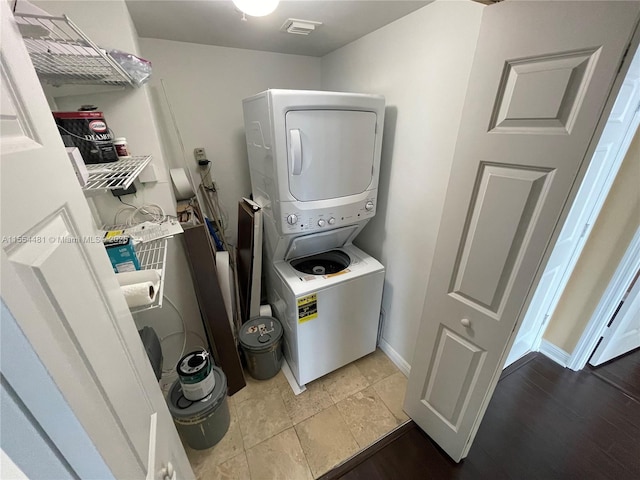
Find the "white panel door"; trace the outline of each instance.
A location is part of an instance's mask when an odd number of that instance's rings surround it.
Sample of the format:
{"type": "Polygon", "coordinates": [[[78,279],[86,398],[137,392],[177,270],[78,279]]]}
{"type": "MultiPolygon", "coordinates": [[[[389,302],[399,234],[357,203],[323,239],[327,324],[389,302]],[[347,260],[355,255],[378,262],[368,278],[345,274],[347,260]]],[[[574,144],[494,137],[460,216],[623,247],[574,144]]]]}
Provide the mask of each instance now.
{"type": "Polygon", "coordinates": [[[522,317],[527,298],[583,162],[588,161],[589,147],[615,80],[622,59],[640,16],[640,2],[504,2],[485,8],[467,93],[431,272],[405,400],[405,411],[457,462],[466,455],[496,385],[518,320],[522,317]]]}
{"type": "Polygon", "coordinates": [[[591,365],[596,366],[613,359],[634,349],[640,347],[640,280],[636,279],[634,284],[612,322],[605,331],[602,339],[595,351],[589,362],[591,365]]]}
{"type": "Polygon", "coordinates": [[[90,212],[54,123],[42,90],[6,1],[1,4],[1,77],[0,132],[2,141],[1,160],[1,225],[2,299],[67,402],[116,478],[161,478],[161,470],[171,461],[182,479],[194,477],[162,395],[100,239],[96,237],[90,212]]]}
{"type": "Polygon", "coordinates": [[[370,186],[374,173],[373,169],[376,134],[376,114],[372,112],[337,110],[301,110],[287,112],[286,121],[289,186],[291,194],[300,201],[312,201],[343,197],[362,193],[370,186]]]}
{"type": "Polygon", "coordinates": [[[589,235],[592,226],[604,202],[626,153],[640,121],[640,51],[637,51],[628,71],[604,130],[581,185],[536,290],[505,364],[505,367],[529,352],[537,350],[543,333],[543,328],[555,309],[589,235]]]}

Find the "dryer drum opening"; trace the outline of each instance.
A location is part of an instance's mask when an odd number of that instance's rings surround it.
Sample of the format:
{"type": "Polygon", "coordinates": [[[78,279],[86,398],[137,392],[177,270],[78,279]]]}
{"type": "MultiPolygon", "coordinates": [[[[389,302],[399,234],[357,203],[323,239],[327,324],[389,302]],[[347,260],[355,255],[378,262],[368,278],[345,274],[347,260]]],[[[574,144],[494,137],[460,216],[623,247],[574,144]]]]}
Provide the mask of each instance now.
{"type": "Polygon", "coordinates": [[[351,261],[349,256],[344,252],[337,250],[331,250],[331,251],[300,258],[290,261],[291,266],[300,272],[308,274],[316,275],[335,274],[349,267],[351,261]]]}

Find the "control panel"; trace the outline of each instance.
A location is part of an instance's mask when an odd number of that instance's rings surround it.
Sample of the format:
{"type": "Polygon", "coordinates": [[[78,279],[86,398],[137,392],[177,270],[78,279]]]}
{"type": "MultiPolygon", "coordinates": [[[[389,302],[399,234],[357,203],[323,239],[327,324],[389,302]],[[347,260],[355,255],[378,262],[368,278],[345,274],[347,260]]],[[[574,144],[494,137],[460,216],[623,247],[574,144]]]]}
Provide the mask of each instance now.
{"type": "Polygon", "coordinates": [[[283,205],[282,218],[282,229],[284,233],[309,232],[316,232],[324,230],[353,224],[363,220],[368,219],[374,216],[376,207],[375,198],[370,198],[361,202],[344,206],[332,207],[321,209],[315,209],[307,212],[300,210],[288,210],[283,205]]]}

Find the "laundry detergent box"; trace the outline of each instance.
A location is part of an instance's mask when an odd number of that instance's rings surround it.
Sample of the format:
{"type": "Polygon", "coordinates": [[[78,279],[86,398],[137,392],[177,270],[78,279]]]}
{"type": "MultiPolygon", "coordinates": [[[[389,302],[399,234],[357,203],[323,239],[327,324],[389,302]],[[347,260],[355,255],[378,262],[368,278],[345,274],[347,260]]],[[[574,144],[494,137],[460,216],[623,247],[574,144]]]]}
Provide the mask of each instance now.
{"type": "Polygon", "coordinates": [[[132,238],[127,236],[112,236],[114,237],[105,238],[103,242],[115,273],[132,272],[130,271],[140,270],[140,264],[136,254],[132,238]]]}
{"type": "Polygon", "coordinates": [[[115,162],[118,158],[113,141],[113,136],[101,111],[78,111],[76,112],[52,112],[65,147],[78,147],[85,164],[93,164],[115,162]]]}

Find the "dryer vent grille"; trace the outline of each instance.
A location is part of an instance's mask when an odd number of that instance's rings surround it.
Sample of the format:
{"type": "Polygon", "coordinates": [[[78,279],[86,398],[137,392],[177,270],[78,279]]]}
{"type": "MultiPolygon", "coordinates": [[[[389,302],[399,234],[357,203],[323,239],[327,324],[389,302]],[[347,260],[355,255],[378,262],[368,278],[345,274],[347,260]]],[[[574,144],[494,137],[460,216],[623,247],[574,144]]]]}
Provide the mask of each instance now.
{"type": "Polygon", "coordinates": [[[322,25],[322,22],[288,18],[284,23],[280,29],[281,31],[293,34],[302,35],[308,35],[314,31],[318,26],[322,25]]]}

